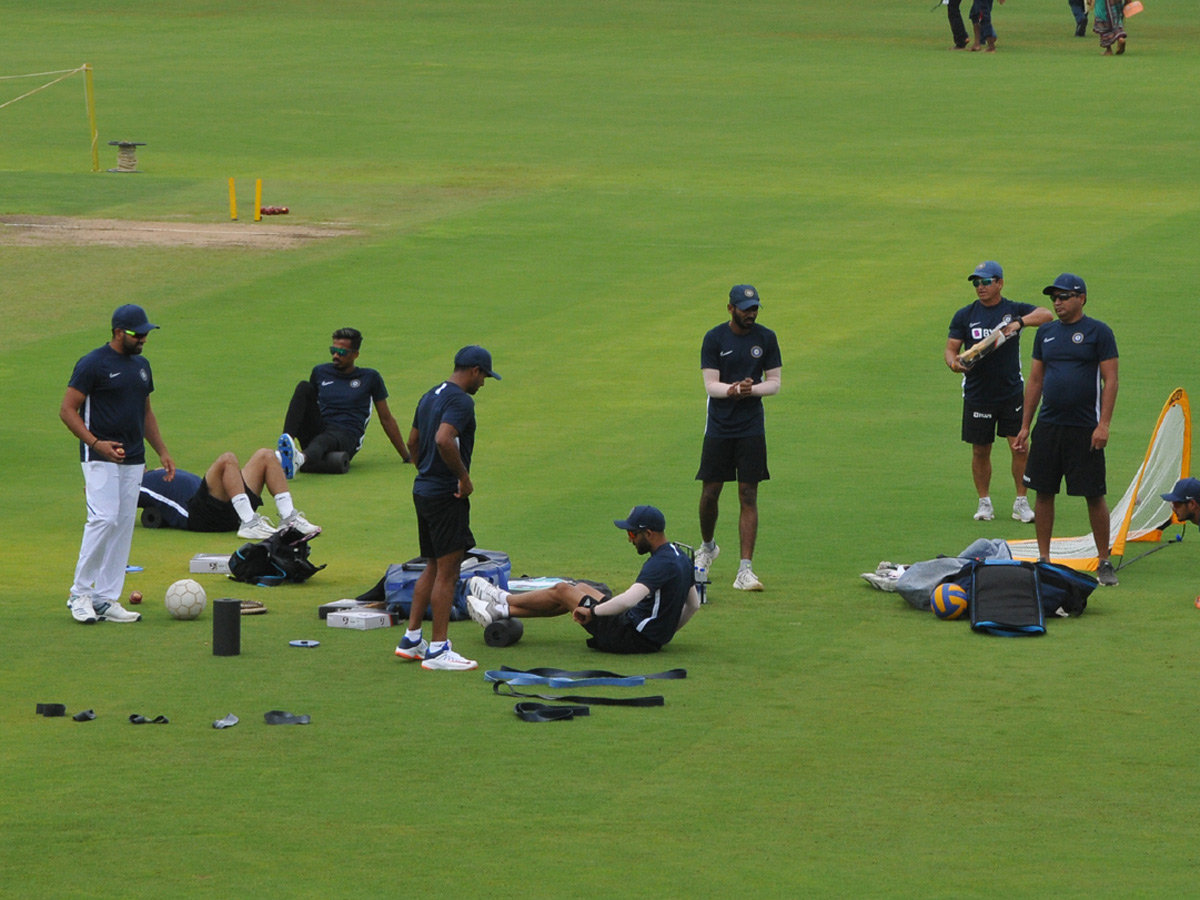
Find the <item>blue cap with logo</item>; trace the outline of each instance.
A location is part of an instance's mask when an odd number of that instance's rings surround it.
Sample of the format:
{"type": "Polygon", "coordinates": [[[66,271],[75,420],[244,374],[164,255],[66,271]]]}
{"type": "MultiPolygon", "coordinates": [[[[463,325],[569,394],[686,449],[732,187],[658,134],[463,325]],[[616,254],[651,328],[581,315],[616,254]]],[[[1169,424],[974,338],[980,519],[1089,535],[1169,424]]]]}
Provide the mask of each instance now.
{"type": "Polygon", "coordinates": [[[968,276],[968,282],[978,278],[1003,279],[1003,270],[999,263],[995,261],[989,260],[980,263],[976,266],[972,274],[968,276]]]}
{"type": "Polygon", "coordinates": [[[490,353],[484,348],[478,345],[470,345],[460,349],[455,356],[454,365],[458,367],[464,367],[468,368],[478,366],[486,376],[498,380],[502,379],[492,368],[492,358],[490,353]]]}
{"type": "Polygon", "coordinates": [[[655,507],[646,505],[634,506],[626,520],[614,520],[614,525],[620,529],[632,532],[648,531],[661,532],[665,531],[665,518],[662,512],[655,507]]]}
{"type": "Polygon", "coordinates": [[[744,284],[735,286],[730,290],[729,300],[730,304],[736,308],[743,311],[750,308],[759,307],[761,304],[760,298],[756,288],[751,285],[744,284]]]}
{"type": "Polygon", "coordinates": [[[148,322],[146,314],[143,308],[135,304],[126,304],[117,308],[113,313],[111,327],[115,330],[119,329],[138,334],[145,334],[151,330],[158,329],[160,326],[148,322]]]}
{"type": "Polygon", "coordinates": [[[1184,503],[1190,500],[1200,501],[1200,480],[1190,477],[1178,480],[1171,492],[1161,495],[1162,499],[1171,503],[1184,503]]]}
{"type": "Polygon", "coordinates": [[[1053,283],[1045,288],[1042,293],[1045,295],[1050,295],[1061,292],[1071,292],[1079,294],[1086,294],[1087,290],[1084,280],[1078,276],[1070,273],[1063,273],[1057,277],[1053,283]]]}

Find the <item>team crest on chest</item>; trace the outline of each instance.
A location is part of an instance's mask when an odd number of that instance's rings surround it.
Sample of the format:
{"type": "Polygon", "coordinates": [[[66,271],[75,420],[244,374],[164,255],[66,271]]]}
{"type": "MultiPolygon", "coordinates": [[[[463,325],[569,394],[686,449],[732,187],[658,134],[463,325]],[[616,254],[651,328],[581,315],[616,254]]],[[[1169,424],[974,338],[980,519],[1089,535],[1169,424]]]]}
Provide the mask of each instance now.
{"type": "Polygon", "coordinates": [[[1072,335],[1071,339],[1073,343],[1078,344],[1082,343],[1084,339],[1084,334],[1077,332],[1072,335]]]}
{"type": "Polygon", "coordinates": [[[144,368],[139,368],[139,375],[141,379],[144,383],[148,383],[149,378],[147,370],[144,368]]]}
{"type": "Polygon", "coordinates": [[[752,347],[750,351],[750,355],[754,358],[760,358],[763,354],[763,347],[755,345],[757,346],[752,347]]]}
{"type": "Polygon", "coordinates": [[[356,378],[350,382],[350,386],[352,389],[356,389],[361,386],[361,380],[356,378]]]}

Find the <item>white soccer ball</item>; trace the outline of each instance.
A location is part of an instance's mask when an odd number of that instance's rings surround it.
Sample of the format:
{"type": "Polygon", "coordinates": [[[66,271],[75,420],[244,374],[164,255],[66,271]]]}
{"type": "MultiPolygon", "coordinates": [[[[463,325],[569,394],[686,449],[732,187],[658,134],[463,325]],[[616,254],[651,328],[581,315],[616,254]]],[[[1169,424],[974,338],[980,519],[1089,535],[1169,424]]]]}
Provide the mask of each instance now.
{"type": "Polygon", "coordinates": [[[192,579],[183,579],[172,584],[167,590],[165,596],[165,605],[168,612],[173,618],[181,620],[193,620],[199,617],[205,609],[207,601],[206,593],[201,585],[192,579]]]}

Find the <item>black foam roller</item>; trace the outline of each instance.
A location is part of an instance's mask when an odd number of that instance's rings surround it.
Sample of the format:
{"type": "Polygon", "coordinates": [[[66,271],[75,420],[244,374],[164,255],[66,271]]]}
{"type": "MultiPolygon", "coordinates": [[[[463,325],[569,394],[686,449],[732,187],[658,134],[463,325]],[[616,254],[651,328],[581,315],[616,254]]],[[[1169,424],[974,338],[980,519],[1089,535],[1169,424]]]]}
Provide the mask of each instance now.
{"type": "Polygon", "coordinates": [[[523,624],[520,619],[512,618],[498,620],[485,627],[484,632],[485,643],[491,647],[507,647],[519,641],[523,634],[523,624]]]}
{"type": "Polygon", "coordinates": [[[235,656],[240,654],[241,601],[237,599],[223,598],[214,600],[213,609],[213,655],[218,656],[235,656]]]}

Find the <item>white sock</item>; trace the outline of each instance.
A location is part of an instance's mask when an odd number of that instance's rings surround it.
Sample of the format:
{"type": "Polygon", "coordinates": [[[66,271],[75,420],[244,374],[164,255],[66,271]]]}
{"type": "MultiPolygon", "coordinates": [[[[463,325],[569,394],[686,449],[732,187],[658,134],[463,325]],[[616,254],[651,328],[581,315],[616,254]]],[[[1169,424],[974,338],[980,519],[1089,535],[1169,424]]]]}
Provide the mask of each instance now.
{"type": "Polygon", "coordinates": [[[274,500],[278,513],[281,519],[285,519],[294,512],[294,507],[289,490],[275,495],[274,500]]]}
{"type": "Polygon", "coordinates": [[[232,497],[231,502],[240,520],[244,524],[248,524],[254,520],[254,511],[249,498],[247,494],[241,493],[232,497]]]}
{"type": "Polygon", "coordinates": [[[420,629],[412,630],[406,630],[405,638],[412,642],[417,643],[422,639],[422,632],[420,629]]]}
{"type": "Polygon", "coordinates": [[[432,656],[437,654],[448,648],[451,642],[447,641],[431,641],[429,647],[429,655],[432,656]]]}
{"type": "Polygon", "coordinates": [[[752,561],[749,559],[742,559],[740,562],[739,570],[747,570],[751,569],[752,561]]]}
{"type": "Polygon", "coordinates": [[[703,542],[701,546],[704,550],[712,552],[716,547],[715,540],[712,541],[707,541],[703,542]]]}

